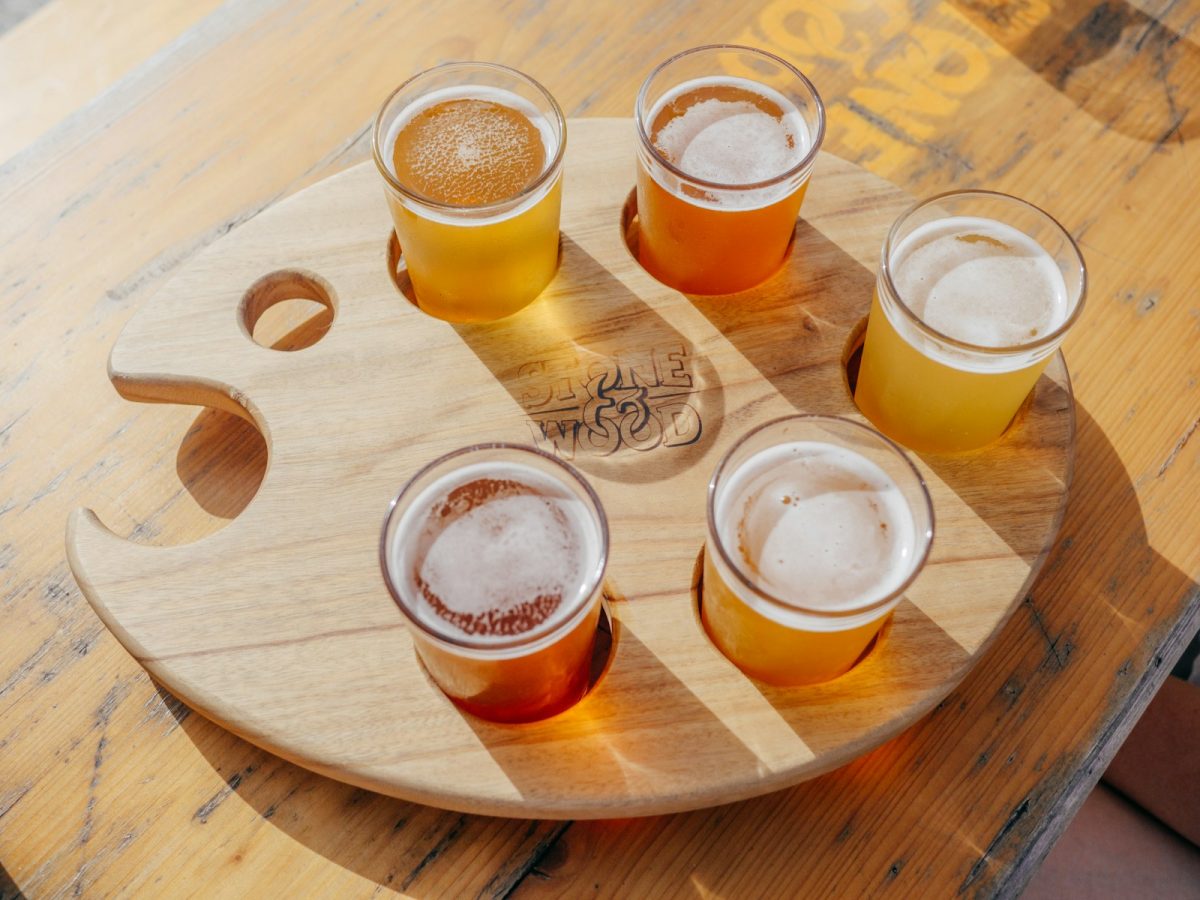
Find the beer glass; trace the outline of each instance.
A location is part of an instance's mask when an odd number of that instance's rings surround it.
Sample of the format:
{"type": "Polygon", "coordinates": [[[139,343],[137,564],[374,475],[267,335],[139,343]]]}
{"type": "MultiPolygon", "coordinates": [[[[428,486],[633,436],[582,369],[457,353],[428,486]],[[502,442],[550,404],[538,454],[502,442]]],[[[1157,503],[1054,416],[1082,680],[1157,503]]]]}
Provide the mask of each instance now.
{"type": "Polygon", "coordinates": [[[566,139],[565,118],[555,99],[538,83],[520,72],[497,64],[464,62],[439,65],[407,80],[386,99],[377,117],[373,134],[373,157],[385,184],[385,194],[418,306],[435,317],[456,322],[485,322],[511,315],[535,299],[554,276],[558,260],[562,162],[566,139]]]}
{"type": "Polygon", "coordinates": [[[747,47],[715,44],[688,50],[657,66],[642,84],[635,106],[638,147],[637,197],[639,222],[638,256],[643,266],[660,280],[682,291],[699,294],[725,294],[751,288],[775,272],[786,257],[806,186],[826,128],[824,107],[815,87],[799,70],[777,56],[747,47]]]}
{"type": "Polygon", "coordinates": [[[500,722],[527,722],[552,716],[575,704],[586,693],[600,612],[608,546],[607,522],[601,502],[589,484],[570,466],[537,449],[502,443],[469,446],[440,457],[416,473],[393,501],[384,524],[379,552],[385,583],[409,625],[418,655],[431,677],[456,706],[479,717],[500,722]]]}
{"type": "Polygon", "coordinates": [[[866,333],[855,396],[856,404],[875,426],[904,445],[919,451],[948,452],[978,448],[998,438],[1007,428],[1049,361],[1083,310],[1087,275],[1080,251],[1067,231],[1047,213],[1018,198],[982,190],[944,193],[916,204],[897,219],[886,238],[866,333]]]}
{"type": "Polygon", "coordinates": [[[854,667],[926,562],[934,532],[933,507],[923,478],[901,449],[874,429],[844,418],[801,414],[765,423],[740,439],[720,461],[709,484],[701,614],[702,623],[717,648],[746,674],[773,685],[800,685],[830,680],[854,667]]]}

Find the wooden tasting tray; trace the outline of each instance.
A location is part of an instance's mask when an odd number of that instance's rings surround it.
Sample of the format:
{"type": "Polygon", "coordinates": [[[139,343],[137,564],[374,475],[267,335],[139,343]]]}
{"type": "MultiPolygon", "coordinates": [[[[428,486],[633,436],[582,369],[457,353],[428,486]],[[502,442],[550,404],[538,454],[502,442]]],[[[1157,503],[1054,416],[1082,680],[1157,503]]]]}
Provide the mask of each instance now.
{"type": "Polygon", "coordinates": [[[950,457],[915,457],[933,495],[938,525],[932,556],[873,651],[851,673],[824,685],[781,690],[756,683],[727,662],[705,637],[695,612],[697,563],[704,539],[706,484],[719,458],[738,437],[762,421],[803,410],[861,419],[848,392],[842,359],[868,310],[882,239],[910,196],[844,160],[821,153],[784,270],[756,290],[729,297],[690,298],[662,285],[638,267],[625,242],[635,170],[634,127],[628,119],[572,120],[564,174],[561,270],[542,296],[522,313],[492,325],[451,325],[424,315],[397,288],[388,272],[390,222],[373,164],[359,165],[281,202],[204,251],[128,324],[112,351],[109,376],[127,399],[215,406],[246,416],[266,435],[270,462],[257,496],[225,529],[184,547],[143,547],[113,535],[89,510],[75,512],[66,536],[72,570],[96,613],[155,679],[200,712],[264,748],[326,775],[388,794],[474,813],[557,818],[643,815],[719,804],[781,788],[839,767],[900,733],[946,696],[979,658],[1027,591],[1059,527],[1071,473],[1075,420],[1066,369],[1057,355],[1009,434],[984,451],[950,457]],[[382,582],[376,552],[389,499],[419,466],[450,449],[492,439],[551,446],[588,476],[608,510],[612,537],[607,584],[616,637],[611,667],[583,703],[553,720],[526,726],[493,725],[462,714],[434,687],[418,663],[406,626],[382,582]],[[316,298],[336,311],[329,333],[308,349],[284,353],[254,344],[245,322],[276,299],[316,298]]]}

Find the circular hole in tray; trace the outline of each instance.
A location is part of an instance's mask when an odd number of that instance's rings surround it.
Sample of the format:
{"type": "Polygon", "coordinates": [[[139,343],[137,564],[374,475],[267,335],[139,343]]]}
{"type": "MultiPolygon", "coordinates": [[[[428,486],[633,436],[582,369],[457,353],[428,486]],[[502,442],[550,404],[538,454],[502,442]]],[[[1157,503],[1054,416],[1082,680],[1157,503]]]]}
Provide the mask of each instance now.
{"type": "Polygon", "coordinates": [[[856,386],[867,324],[867,318],[863,317],[850,331],[843,350],[841,360],[843,376],[843,382],[846,387],[852,401],[856,386]]]}
{"type": "Polygon", "coordinates": [[[608,672],[615,657],[615,652],[619,634],[619,626],[609,607],[610,599],[606,588],[603,599],[600,616],[597,626],[597,635],[589,675],[587,692],[590,693],[608,672]]]}
{"type": "Polygon", "coordinates": [[[724,658],[724,654],[712,639],[704,624],[701,611],[705,556],[705,549],[702,545],[693,568],[693,573],[691,581],[691,607],[696,626],[707,642],[724,658]]]}
{"type": "Polygon", "coordinates": [[[639,263],[639,239],[640,233],[639,229],[637,195],[635,187],[629,193],[622,207],[620,226],[621,232],[624,242],[634,261],[639,263]]]}
{"type": "Polygon", "coordinates": [[[314,345],[327,333],[333,322],[335,311],[334,291],[326,281],[313,273],[297,270],[279,270],[264,276],[252,284],[243,297],[240,306],[241,321],[246,333],[257,343],[265,348],[284,351],[300,350],[314,345]]]}
{"type": "Polygon", "coordinates": [[[402,250],[395,232],[393,230],[389,235],[387,246],[387,264],[389,277],[399,293],[415,306],[419,306],[411,280],[408,274],[402,250]]]}

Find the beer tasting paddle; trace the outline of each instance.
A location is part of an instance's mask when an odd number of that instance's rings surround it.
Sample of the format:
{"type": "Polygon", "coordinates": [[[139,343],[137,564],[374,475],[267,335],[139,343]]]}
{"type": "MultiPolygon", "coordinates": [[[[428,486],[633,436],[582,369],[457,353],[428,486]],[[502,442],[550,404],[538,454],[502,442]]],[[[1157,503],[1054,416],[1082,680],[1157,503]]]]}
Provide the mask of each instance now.
{"type": "Polygon", "coordinates": [[[594,818],[662,813],[723,803],[775,790],[841,766],[899,733],[935,706],[966,674],[1024,596],[1058,530],[1070,482],[1075,414],[1065,366],[1057,355],[1009,432],[997,443],[968,455],[913,457],[929,485],[938,523],[932,556],[872,651],[846,676],[809,688],[771,688],[748,679],[714,648],[699,625],[694,593],[704,538],[705,490],[715,463],[737,437],[758,423],[799,411],[861,418],[850,397],[845,365],[868,309],[883,234],[912,198],[890,184],[826,152],[817,161],[790,257],[782,270],[754,290],[726,297],[688,297],[644,273],[626,243],[633,238],[634,130],[627,119],[583,119],[568,122],[560,271],[540,298],[514,317],[487,325],[450,325],[417,310],[392,275],[396,250],[376,171],[367,163],[328,179],[271,208],[202,252],[130,321],[111,352],[110,377],[130,400],[210,405],[245,416],[263,431],[270,451],[267,471],[256,498],[225,529],[192,544],[157,549],[119,539],[86,510],[73,515],[67,532],[70,563],[83,591],[106,625],[152,675],[192,707],[265,749],[332,777],[395,796],[475,813],[554,818],[594,818]],[[492,440],[534,443],[572,462],[593,484],[608,512],[612,538],[606,592],[614,624],[613,653],[590,696],[561,716],[528,726],[493,725],[460,713],[427,678],[376,562],[380,527],[390,497],[422,464],[455,447],[492,440]],[[253,322],[271,304],[298,296],[331,308],[333,324],[315,344],[291,353],[256,345],[253,322]]]}

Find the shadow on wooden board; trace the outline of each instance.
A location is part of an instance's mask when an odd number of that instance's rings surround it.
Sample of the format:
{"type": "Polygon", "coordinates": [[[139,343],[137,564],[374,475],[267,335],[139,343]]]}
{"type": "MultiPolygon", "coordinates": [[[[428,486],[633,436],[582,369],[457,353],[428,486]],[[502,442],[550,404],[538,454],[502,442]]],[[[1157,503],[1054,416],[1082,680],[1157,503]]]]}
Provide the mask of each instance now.
{"type": "Polygon", "coordinates": [[[17,885],[1,862],[0,864],[0,900],[26,900],[26,896],[17,885]]]}
{"type": "Polygon", "coordinates": [[[849,386],[842,377],[829,377],[827,392],[814,391],[810,375],[825,370],[834,373],[846,350],[846,335],[853,335],[870,308],[877,275],[804,219],[798,220],[786,263],[764,283],[735,297],[689,295],[689,300],[798,412],[844,416],[848,402],[852,404],[849,386]],[[780,353],[781,343],[788,348],[780,353]]]}
{"type": "Polygon", "coordinates": [[[670,478],[699,462],[720,432],[725,413],[723,384],[713,364],[681,333],[575,242],[563,235],[559,273],[543,295],[520,315],[485,325],[455,325],[460,337],[524,411],[530,431],[530,442],[577,466],[590,477],[626,483],[647,483],[670,478]]]}
{"type": "MultiPolygon", "coordinates": [[[[862,760],[778,794],[723,807],[723,816],[754,818],[770,808],[776,833],[793,833],[789,847],[839,841],[846,853],[870,856],[871,835],[844,834],[846,823],[811,814],[832,793],[842,798],[838,805],[877,819],[881,811],[869,809],[878,791],[861,776],[877,753],[895,761],[892,778],[922,782],[923,797],[962,791],[963,776],[985,785],[987,764],[962,774],[962,754],[925,753],[931,741],[982,742],[1012,732],[1030,711],[1024,698],[1037,698],[1065,673],[1088,661],[1090,692],[1079,704],[1108,709],[1090,753],[1102,753],[1105,740],[1119,728],[1121,712],[1133,699],[1148,693],[1191,635],[1168,641],[1159,632],[1146,639],[1146,621],[1165,612],[1175,619],[1198,594],[1197,585],[1149,546],[1135,488],[1106,434],[1082,407],[1078,407],[1076,477],[1060,538],[1041,575],[997,641],[1008,648],[1003,657],[989,656],[933,713],[862,760]],[[1129,536],[1119,553],[1100,553],[1112,531],[1129,536]],[[1104,648],[1090,646],[1089,637],[1108,634],[1104,648]],[[1113,645],[1111,634],[1128,634],[1126,646],[1113,645]],[[1109,666],[1102,670],[1092,654],[1102,652],[1109,666]]],[[[412,884],[428,856],[450,855],[453,846],[496,826],[495,820],[434,809],[368,792],[307,772],[254,747],[188,710],[162,691],[185,732],[228,786],[197,809],[198,820],[217,814],[217,807],[231,800],[251,807],[266,821],[330,860],[382,885],[412,884]]],[[[1017,854],[1026,852],[1050,807],[1074,781],[1087,778],[1088,763],[1075,753],[1042,761],[1033,787],[995,834],[964,834],[950,839],[965,862],[961,871],[963,890],[988,892],[992,880],[1007,873],[1017,854]]],[[[514,855],[497,870],[493,885],[500,893],[522,876],[519,854],[540,855],[560,839],[566,827],[560,823],[511,822],[514,855]]],[[[697,857],[695,879],[716,889],[747,863],[734,846],[697,857]]],[[[613,822],[615,832],[660,828],[652,823],[613,822]]],[[[808,869],[793,862],[782,868],[801,880],[808,869]]],[[[906,866],[896,878],[902,880],[920,866],[906,866]]],[[[613,878],[621,875],[614,856],[613,878]]],[[[704,810],[682,816],[708,816],[704,810]]]]}
{"type": "Polygon", "coordinates": [[[968,19],[1103,126],[1138,140],[1162,143],[1178,132],[1186,141],[1196,134],[1200,123],[1200,104],[1189,102],[1200,74],[1200,48],[1191,40],[1125,0],[1051,0],[1046,4],[996,3],[991,0],[951,0],[968,19]],[[1159,89],[1147,92],[1145,85],[1155,85],[1159,89]],[[1037,7],[1047,7],[1041,19],[1037,7]]]}

